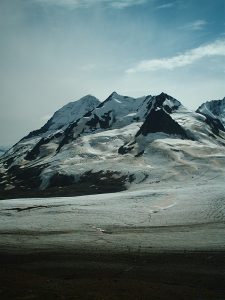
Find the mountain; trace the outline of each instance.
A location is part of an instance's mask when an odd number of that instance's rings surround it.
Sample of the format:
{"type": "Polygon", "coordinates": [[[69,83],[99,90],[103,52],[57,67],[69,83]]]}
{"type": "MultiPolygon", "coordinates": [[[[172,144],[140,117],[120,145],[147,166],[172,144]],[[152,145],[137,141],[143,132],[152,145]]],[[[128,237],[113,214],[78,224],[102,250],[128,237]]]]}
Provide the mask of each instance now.
{"type": "Polygon", "coordinates": [[[31,132],[23,139],[27,139],[29,138],[39,136],[47,136],[47,135],[55,133],[57,130],[64,129],[68,126],[68,124],[75,121],[80,118],[86,113],[90,111],[96,107],[100,102],[98,99],[91,95],[87,95],[76,101],[70,102],[54,113],[54,114],[48,121],[44,126],[37,130],[31,132]]]}
{"type": "Polygon", "coordinates": [[[205,116],[208,123],[209,122],[215,123],[215,127],[220,129],[221,130],[225,131],[225,97],[221,100],[216,100],[208,101],[204,103],[198,108],[196,112],[201,114],[205,116]]]}
{"type": "Polygon", "coordinates": [[[30,133],[10,149],[0,160],[0,194],[2,198],[12,197],[76,195],[119,191],[136,186],[154,184],[158,182],[171,183],[201,176],[205,177],[209,169],[213,172],[222,172],[225,165],[225,136],[224,127],[220,124],[223,117],[219,112],[217,116],[213,117],[206,115],[200,110],[196,112],[190,111],[183,106],[180,101],[164,93],[154,96],[149,95],[138,98],[123,96],[113,92],[105,101],[101,102],[92,96],[86,96],[78,101],[69,103],[55,113],[51,119],[41,128],[30,133]]]}
{"type": "Polygon", "coordinates": [[[88,95],[76,101],[71,102],[67,104],[60,109],[56,111],[52,117],[39,129],[31,132],[23,138],[16,144],[10,149],[9,149],[4,157],[5,164],[7,165],[14,161],[16,165],[22,158],[34,148],[41,143],[41,141],[50,139],[50,138],[61,134],[70,124],[70,123],[75,122],[85,114],[93,109],[101,103],[98,99],[90,95],[88,95]]]}

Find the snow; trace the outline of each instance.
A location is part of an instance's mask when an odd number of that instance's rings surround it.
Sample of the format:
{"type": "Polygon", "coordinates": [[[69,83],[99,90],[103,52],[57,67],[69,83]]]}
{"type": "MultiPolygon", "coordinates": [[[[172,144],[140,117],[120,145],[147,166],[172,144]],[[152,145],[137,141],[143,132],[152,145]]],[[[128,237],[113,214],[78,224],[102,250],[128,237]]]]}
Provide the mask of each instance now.
{"type": "Polygon", "coordinates": [[[225,128],[225,97],[221,100],[216,100],[208,101],[202,104],[197,110],[197,112],[210,117],[219,119],[220,121],[223,125],[225,128]]]}
{"type": "MultiPolygon", "coordinates": [[[[124,251],[142,249],[141,251],[170,250],[225,250],[225,203],[224,199],[225,189],[224,185],[225,177],[225,135],[222,131],[216,137],[205,121],[205,116],[188,110],[182,106],[180,102],[168,96],[162,105],[172,108],[171,116],[186,132],[190,139],[183,139],[179,136],[159,132],[146,135],[136,135],[151,109],[157,109],[155,96],[136,98],[121,96],[114,92],[101,106],[93,109],[88,116],[81,118],[71,132],[70,140],[57,152],[58,147],[65,135],[64,129],[59,129],[60,125],[67,126],[78,117],[75,103],[70,103],[55,114],[48,135],[53,130],[52,134],[61,131],[62,135],[51,139],[40,147],[37,158],[32,161],[24,160],[25,155],[41,140],[41,136],[23,139],[8,152],[4,159],[15,157],[13,164],[18,164],[23,168],[46,165],[41,174],[41,189],[47,188],[51,177],[57,173],[74,176],[74,181],[78,182],[81,176],[87,172],[102,173],[101,179],[103,185],[107,172],[112,172],[113,179],[131,175],[134,181],[126,183],[127,191],[118,193],[65,198],[26,199],[0,200],[0,247],[10,249],[19,247],[22,252],[25,248],[46,249],[58,247],[67,247],[74,250],[78,249],[93,250],[99,249],[124,251]],[[110,123],[108,128],[101,128],[98,123],[95,129],[87,124],[95,115],[104,122],[104,114],[110,115],[110,123]],[[118,153],[118,149],[123,146],[130,149],[123,155],[118,153]]],[[[7,168],[2,162],[0,169],[2,174],[1,183],[5,183],[5,190],[13,188],[13,177],[8,180],[7,168]]],[[[87,97],[80,109],[80,116],[91,107],[87,97]]]]}
{"type": "Polygon", "coordinates": [[[84,115],[89,111],[95,108],[100,102],[98,99],[91,95],[86,95],[88,96],[83,97],[77,101],[71,102],[67,104],[57,111],[53,116],[51,120],[51,125],[48,130],[49,131],[54,131],[58,129],[68,125],[70,123],[75,121],[80,118],[84,115]]]}
{"type": "MultiPolygon", "coordinates": [[[[63,132],[70,123],[75,121],[82,117],[85,114],[100,104],[100,101],[92,95],[88,95],[76,101],[71,102],[67,104],[57,111],[56,111],[52,117],[48,122],[50,122],[48,129],[44,132],[28,138],[26,137],[13,146],[12,148],[8,150],[4,157],[11,155],[14,157],[14,161],[11,166],[21,164],[27,164],[24,158],[28,151],[32,150],[35,145],[44,137],[44,138],[48,137],[53,136],[58,133],[63,132]]],[[[54,154],[56,149],[57,149],[57,145],[50,144],[47,149],[45,148],[42,153],[41,157],[46,156],[44,155],[54,154]]]]}
{"type": "Polygon", "coordinates": [[[0,213],[1,217],[0,228],[0,249],[20,249],[53,249],[57,247],[70,248],[74,251],[81,249],[88,251],[104,249],[104,251],[135,251],[140,248],[143,252],[154,251],[177,250],[196,250],[200,251],[209,250],[225,251],[225,208],[224,195],[225,189],[223,183],[224,178],[213,178],[213,172],[206,178],[199,177],[181,184],[174,181],[172,185],[156,184],[140,186],[134,190],[117,193],[65,198],[23,199],[4,200],[0,202],[0,213]]]}
{"type": "Polygon", "coordinates": [[[175,107],[173,106],[175,105],[176,106],[180,106],[180,102],[175,99],[174,98],[172,102],[170,99],[166,99],[163,103],[164,107],[165,105],[171,108],[175,107]]]}
{"type": "Polygon", "coordinates": [[[11,184],[6,184],[6,186],[5,190],[11,190],[16,186],[14,186],[11,184]]]}

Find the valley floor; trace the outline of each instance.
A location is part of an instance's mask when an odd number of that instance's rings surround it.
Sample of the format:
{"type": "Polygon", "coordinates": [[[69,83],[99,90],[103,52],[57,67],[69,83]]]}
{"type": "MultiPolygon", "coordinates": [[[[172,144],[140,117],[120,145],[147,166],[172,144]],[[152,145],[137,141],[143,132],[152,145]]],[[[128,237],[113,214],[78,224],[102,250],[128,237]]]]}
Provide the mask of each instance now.
{"type": "Polygon", "coordinates": [[[144,185],[140,188],[118,193],[65,198],[15,199],[0,201],[0,299],[117,299],[177,299],[216,300],[225,299],[225,196],[224,179],[219,177],[189,181],[183,183],[144,185]]]}
{"type": "Polygon", "coordinates": [[[20,254],[20,255],[1,253],[0,266],[0,298],[3,300],[35,299],[46,300],[77,299],[100,300],[125,300],[174,299],[216,300],[225,299],[224,282],[224,270],[225,264],[224,257],[224,253],[218,252],[199,252],[171,253],[131,254],[133,255],[94,253],[90,254],[78,253],[74,254],[66,252],[53,252],[41,253],[36,252],[28,254],[20,254]]]}

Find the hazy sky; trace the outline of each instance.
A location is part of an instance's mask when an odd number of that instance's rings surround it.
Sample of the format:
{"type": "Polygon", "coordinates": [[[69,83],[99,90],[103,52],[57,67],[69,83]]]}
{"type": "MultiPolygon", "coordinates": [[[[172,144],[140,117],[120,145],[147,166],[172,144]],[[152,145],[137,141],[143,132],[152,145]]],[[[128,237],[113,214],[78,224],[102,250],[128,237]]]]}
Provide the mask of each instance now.
{"type": "Polygon", "coordinates": [[[57,0],[0,0],[0,99],[1,103],[0,118],[0,145],[12,144],[32,130],[38,128],[59,108],[70,101],[78,99],[87,94],[93,94],[102,101],[114,90],[124,95],[139,96],[150,94],[154,95],[164,91],[181,101],[185,106],[195,109],[204,101],[212,99],[222,99],[225,95],[225,0],[57,0]]]}

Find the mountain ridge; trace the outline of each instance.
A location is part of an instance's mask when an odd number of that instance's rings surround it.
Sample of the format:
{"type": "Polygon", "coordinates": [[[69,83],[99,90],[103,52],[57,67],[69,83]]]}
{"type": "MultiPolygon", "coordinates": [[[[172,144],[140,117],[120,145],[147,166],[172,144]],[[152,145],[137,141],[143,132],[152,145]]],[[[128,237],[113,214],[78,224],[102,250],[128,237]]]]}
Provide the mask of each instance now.
{"type": "Polygon", "coordinates": [[[82,117],[85,113],[89,111],[100,103],[100,101],[95,97],[91,95],[87,95],[76,101],[70,102],[65,105],[54,113],[53,115],[40,129],[32,131],[26,136],[23,139],[29,138],[37,135],[45,133],[49,131],[59,130],[69,123],[76,120],[80,117],[82,117]]]}
{"type": "Polygon", "coordinates": [[[219,128],[221,130],[225,131],[225,97],[221,100],[213,100],[205,102],[201,105],[200,105],[196,111],[196,112],[201,114],[205,116],[206,117],[208,122],[210,122],[215,125],[215,127],[219,128]]]}
{"type": "Polygon", "coordinates": [[[59,109],[45,125],[38,130],[32,132],[26,136],[2,156],[0,160],[0,197],[42,195],[60,195],[64,196],[117,191],[133,187],[138,184],[150,184],[159,180],[167,182],[172,178],[178,180],[193,173],[196,177],[201,170],[211,167],[220,169],[216,164],[223,162],[225,155],[225,129],[219,124],[224,116],[222,111],[216,116],[207,115],[200,108],[195,112],[188,110],[176,99],[165,93],[154,96],[150,95],[136,98],[120,95],[114,92],[103,103],[93,96],[88,95],[75,102],[71,102],[59,109]]]}

